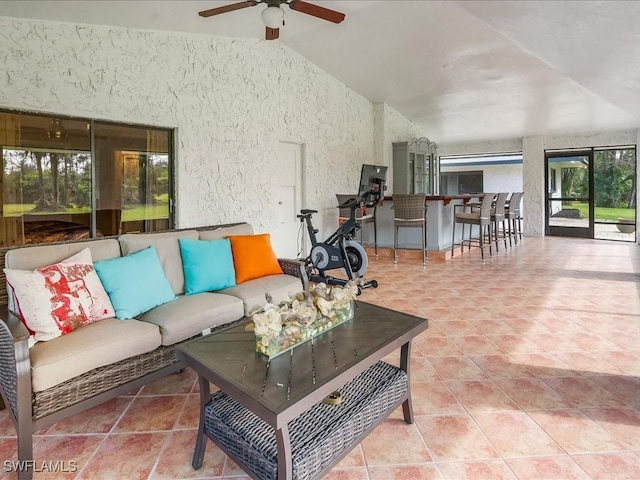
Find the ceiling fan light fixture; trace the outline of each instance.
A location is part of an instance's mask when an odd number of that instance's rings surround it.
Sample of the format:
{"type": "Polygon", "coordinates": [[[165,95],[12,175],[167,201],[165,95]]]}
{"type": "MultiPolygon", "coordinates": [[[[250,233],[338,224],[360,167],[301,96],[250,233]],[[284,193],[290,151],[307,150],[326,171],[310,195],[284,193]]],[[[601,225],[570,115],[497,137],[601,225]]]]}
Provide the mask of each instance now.
{"type": "Polygon", "coordinates": [[[268,27],[274,29],[278,29],[283,26],[284,22],[284,13],[282,9],[278,6],[269,6],[262,11],[261,16],[263,23],[268,27]]]}

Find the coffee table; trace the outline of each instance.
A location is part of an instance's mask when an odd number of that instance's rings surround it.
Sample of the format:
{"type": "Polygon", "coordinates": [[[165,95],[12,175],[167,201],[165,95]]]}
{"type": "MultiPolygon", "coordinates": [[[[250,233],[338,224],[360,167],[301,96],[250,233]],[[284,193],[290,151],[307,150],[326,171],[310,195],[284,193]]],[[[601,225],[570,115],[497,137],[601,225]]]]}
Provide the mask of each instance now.
{"type": "MultiPolygon", "coordinates": [[[[386,356],[400,348],[400,369],[406,372],[406,392],[397,402],[402,404],[404,419],[407,423],[414,423],[409,386],[409,363],[412,339],[427,328],[428,320],[363,302],[358,302],[354,318],[270,360],[255,352],[255,339],[250,320],[242,323],[184,343],[176,347],[178,358],[198,373],[201,401],[200,422],[192,464],[195,469],[201,468],[208,436],[212,438],[217,444],[254,478],[260,478],[246,462],[239,458],[226,444],[213,437],[206,427],[207,417],[207,406],[211,400],[209,381],[248,411],[254,414],[275,430],[277,449],[277,479],[293,479],[292,454],[289,424],[332,393],[368,370],[386,356]]],[[[357,443],[333,458],[330,464],[323,466],[322,473],[326,472],[351,450],[357,443]]],[[[358,442],[393,410],[389,410],[382,418],[377,418],[358,439],[358,442]]]]}

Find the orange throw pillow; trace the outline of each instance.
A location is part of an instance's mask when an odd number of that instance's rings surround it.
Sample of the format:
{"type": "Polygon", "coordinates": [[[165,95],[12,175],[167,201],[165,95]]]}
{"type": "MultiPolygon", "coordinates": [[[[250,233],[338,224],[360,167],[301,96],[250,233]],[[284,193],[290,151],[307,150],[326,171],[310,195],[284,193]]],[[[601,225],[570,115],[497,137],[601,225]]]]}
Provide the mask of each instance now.
{"type": "Polygon", "coordinates": [[[236,235],[227,237],[231,243],[236,280],[236,285],[252,279],[259,278],[269,275],[282,274],[283,272],[272,249],[270,238],[270,234],[260,234],[256,235],[236,235]]]}

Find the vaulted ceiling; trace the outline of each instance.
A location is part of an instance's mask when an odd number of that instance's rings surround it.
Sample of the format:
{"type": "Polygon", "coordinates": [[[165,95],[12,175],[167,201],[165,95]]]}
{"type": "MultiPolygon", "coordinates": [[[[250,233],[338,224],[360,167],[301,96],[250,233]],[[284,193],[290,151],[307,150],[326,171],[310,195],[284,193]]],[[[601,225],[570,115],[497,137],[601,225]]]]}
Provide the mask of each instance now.
{"type": "MultiPolygon", "coordinates": [[[[431,140],[442,143],[518,138],[533,135],[556,135],[640,128],[640,2],[604,1],[384,1],[325,1],[309,1],[347,14],[344,22],[336,25],[284,7],[286,24],[277,39],[373,102],[385,102],[424,128],[431,140]]],[[[0,16],[17,17],[248,38],[265,38],[260,15],[263,4],[203,19],[196,12],[235,1],[19,1],[0,1],[0,16]]]]}

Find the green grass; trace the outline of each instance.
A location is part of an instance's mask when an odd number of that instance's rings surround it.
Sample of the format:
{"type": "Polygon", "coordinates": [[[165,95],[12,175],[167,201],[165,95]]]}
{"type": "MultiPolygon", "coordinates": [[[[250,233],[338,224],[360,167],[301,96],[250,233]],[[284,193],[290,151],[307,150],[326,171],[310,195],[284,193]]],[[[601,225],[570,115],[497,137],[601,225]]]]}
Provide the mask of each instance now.
{"type": "MultiPolygon", "coordinates": [[[[149,206],[139,205],[131,207],[125,207],[122,213],[121,221],[135,221],[168,218],[168,202],[165,197],[165,200],[149,206]]],[[[16,217],[24,214],[45,215],[72,213],[90,213],[90,207],[73,207],[62,209],[58,211],[48,211],[32,212],[36,204],[4,204],[3,212],[3,216],[8,217],[16,217]]]]}
{"type": "MultiPolygon", "coordinates": [[[[620,218],[635,219],[635,209],[621,208],[617,208],[595,207],[595,221],[611,221],[616,222],[620,218]]],[[[578,209],[582,218],[589,218],[588,209],[588,203],[574,202],[567,204],[562,207],[578,209]]]]}
{"type": "Polygon", "coordinates": [[[169,211],[167,203],[161,203],[145,206],[125,207],[122,213],[122,221],[149,220],[153,219],[168,218],[169,211]]]}

